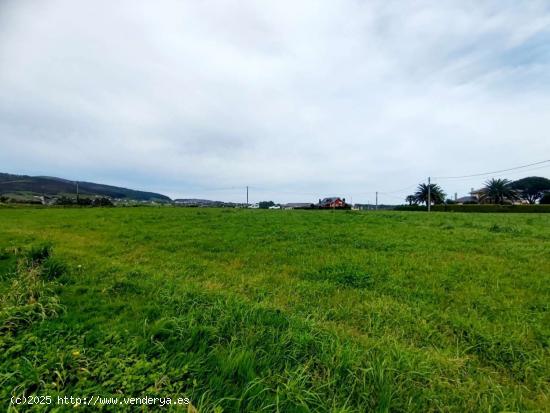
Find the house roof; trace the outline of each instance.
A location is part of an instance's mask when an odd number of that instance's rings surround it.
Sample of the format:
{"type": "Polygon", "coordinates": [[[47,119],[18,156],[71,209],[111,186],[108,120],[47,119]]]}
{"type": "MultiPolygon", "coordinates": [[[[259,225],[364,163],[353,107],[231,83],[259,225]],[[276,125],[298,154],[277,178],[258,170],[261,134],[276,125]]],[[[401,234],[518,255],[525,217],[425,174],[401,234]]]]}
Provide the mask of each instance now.
{"type": "Polygon", "coordinates": [[[321,200],[322,205],[323,204],[327,203],[331,203],[342,199],[339,197],[328,197],[321,200]]]}
{"type": "Polygon", "coordinates": [[[474,202],[478,202],[478,201],[477,197],[473,196],[463,196],[465,197],[461,197],[456,200],[457,203],[474,202]]]}

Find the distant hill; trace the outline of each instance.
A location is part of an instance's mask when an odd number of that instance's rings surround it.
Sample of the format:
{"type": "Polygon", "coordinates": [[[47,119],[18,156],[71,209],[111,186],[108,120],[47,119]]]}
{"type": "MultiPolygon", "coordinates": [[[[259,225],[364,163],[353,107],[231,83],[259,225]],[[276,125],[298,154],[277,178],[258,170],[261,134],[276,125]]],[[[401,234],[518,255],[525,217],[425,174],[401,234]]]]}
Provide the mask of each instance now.
{"type": "MultiPolygon", "coordinates": [[[[0,195],[31,196],[38,196],[45,195],[49,196],[75,194],[76,192],[76,181],[72,181],[54,177],[36,176],[16,175],[4,173],[0,173],[0,195]]],[[[79,193],[84,196],[105,196],[117,199],[121,199],[141,201],[151,201],[168,202],[172,200],[164,195],[156,193],[140,191],[120,187],[88,182],[78,181],[79,193]]]]}

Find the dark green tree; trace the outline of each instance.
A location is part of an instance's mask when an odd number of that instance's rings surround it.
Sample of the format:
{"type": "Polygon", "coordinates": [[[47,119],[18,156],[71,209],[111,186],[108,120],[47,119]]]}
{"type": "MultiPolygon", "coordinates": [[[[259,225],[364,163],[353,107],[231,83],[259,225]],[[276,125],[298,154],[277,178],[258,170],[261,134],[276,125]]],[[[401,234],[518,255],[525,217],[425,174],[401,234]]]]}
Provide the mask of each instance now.
{"type": "Polygon", "coordinates": [[[418,203],[417,199],[415,195],[408,195],[405,199],[406,202],[408,202],[409,206],[415,205],[419,204],[418,203]]]}
{"type": "Polygon", "coordinates": [[[92,205],[92,200],[89,198],[78,197],[76,203],[81,206],[87,206],[92,205]]]}
{"type": "Polygon", "coordinates": [[[519,192],[512,187],[512,182],[507,179],[497,179],[493,178],[485,182],[485,185],[481,192],[480,199],[483,202],[488,203],[499,204],[503,204],[507,202],[512,202],[519,199],[519,192]]]}
{"type": "Polygon", "coordinates": [[[270,207],[275,205],[276,204],[272,201],[262,201],[260,202],[259,203],[259,208],[262,209],[268,209],[270,207]]]}
{"type": "Polygon", "coordinates": [[[61,196],[54,201],[55,205],[73,205],[75,202],[75,200],[69,197],[65,196],[61,196]]]}
{"type": "Polygon", "coordinates": [[[94,207],[103,207],[114,206],[113,202],[108,198],[106,197],[99,197],[93,199],[91,205],[94,207]]]}
{"type": "Polygon", "coordinates": [[[445,199],[446,195],[442,188],[437,184],[430,184],[429,186],[426,184],[420,184],[414,196],[417,202],[423,204],[428,205],[428,192],[430,192],[430,200],[432,205],[437,204],[443,204],[445,199]],[[429,187],[430,191],[427,191],[429,187]]]}
{"type": "Polygon", "coordinates": [[[542,177],[528,177],[512,182],[511,186],[514,190],[520,191],[520,197],[525,200],[527,200],[531,204],[535,204],[537,200],[541,199],[545,191],[550,190],[550,179],[542,177]]]}
{"type": "Polygon", "coordinates": [[[550,204],[550,192],[547,192],[543,194],[543,195],[540,199],[539,203],[542,204],[550,204]]]}

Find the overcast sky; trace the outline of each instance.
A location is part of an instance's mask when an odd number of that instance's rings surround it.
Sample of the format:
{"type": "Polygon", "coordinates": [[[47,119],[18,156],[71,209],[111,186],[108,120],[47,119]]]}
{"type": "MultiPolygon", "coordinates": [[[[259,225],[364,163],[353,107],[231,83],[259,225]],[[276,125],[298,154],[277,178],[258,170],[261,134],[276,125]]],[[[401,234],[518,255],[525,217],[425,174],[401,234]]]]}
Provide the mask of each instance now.
{"type": "MultiPolygon", "coordinates": [[[[105,183],[161,192],[171,196],[243,201],[245,185],[250,185],[250,200],[313,201],[325,196],[346,196],[356,202],[374,201],[373,191],[393,192],[379,197],[381,202],[398,203],[428,176],[462,175],[507,168],[550,158],[550,4],[549,0],[365,1],[338,0],[263,1],[152,1],[0,0],[0,172],[46,175],[105,183]]],[[[485,178],[438,181],[449,194],[464,194],[473,186],[480,186],[485,178]]],[[[528,175],[550,176],[550,168],[497,175],[516,178],[528,175]]]]}

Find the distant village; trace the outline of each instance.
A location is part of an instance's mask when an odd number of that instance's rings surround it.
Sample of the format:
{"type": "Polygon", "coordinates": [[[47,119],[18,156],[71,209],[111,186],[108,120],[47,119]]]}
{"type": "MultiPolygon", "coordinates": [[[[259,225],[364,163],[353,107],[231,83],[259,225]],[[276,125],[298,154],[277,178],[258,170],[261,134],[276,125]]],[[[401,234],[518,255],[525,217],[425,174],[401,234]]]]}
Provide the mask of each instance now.
{"type": "Polygon", "coordinates": [[[328,197],[319,200],[317,203],[305,202],[295,203],[277,204],[271,201],[267,201],[256,203],[236,203],[215,201],[200,199],[177,199],[172,202],[177,206],[196,207],[231,207],[240,208],[263,209],[352,209],[356,206],[346,203],[345,198],[335,197],[328,197]]]}
{"type": "Polygon", "coordinates": [[[478,189],[471,188],[468,195],[459,197],[456,192],[453,197],[449,197],[437,183],[419,184],[415,192],[402,198],[406,202],[385,205],[378,203],[378,194],[384,196],[384,192],[376,192],[376,202],[364,204],[348,202],[345,197],[335,196],[320,198],[316,201],[281,203],[267,201],[248,203],[248,186],[246,194],[247,202],[231,202],[192,198],[170,199],[167,195],[138,191],[98,184],[64,180],[59,178],[18,176],[5,174],[0,174],[0,203],[5,204],[11,203],[38,204],[49,206],[102,206],[172,205],[177,207],[202,208],[206,207],[287,210],[383,210],[387,209],[416,210],[433,206],[446,207],[453,205],[460,206],[464,205],[491,204],[505,206],[543,204],[550,204],[550,180],[542,177],[528,177],[513,181],[493,178],[486,181],[484,186],[478,189]],[[86,192],[78,191],[84,187],[86,192]]]}

